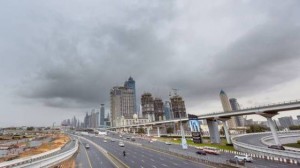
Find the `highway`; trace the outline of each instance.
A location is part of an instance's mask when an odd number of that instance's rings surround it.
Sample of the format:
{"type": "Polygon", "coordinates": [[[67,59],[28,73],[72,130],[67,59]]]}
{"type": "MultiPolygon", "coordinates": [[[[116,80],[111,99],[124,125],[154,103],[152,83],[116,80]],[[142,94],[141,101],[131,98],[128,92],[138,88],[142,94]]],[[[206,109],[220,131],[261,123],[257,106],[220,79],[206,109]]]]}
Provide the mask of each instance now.
{"type": "MultiPolygon", "coordinates": [[[[148,146],[152,146],[154,148],[158,148],[168,150],[171,148],[171,149],[175,149],[175,150],[184,154],[186,153],[190,153],[188,154],[191,155],[197,156],[196,151],[198,150],[197,149],[193,147],[189,147],[189,149],[187,150],[183,150],[180,145],[177,144],[167,145],[165,143],[157,141],[150,143],[146,140],[140,138],[136,138],[136,142],[142,144],[144,144],[148,146]]],[[[281,163],[262,159],[254,158],[254,162],[252,163],[246,163],[246,166],[249,167],[265,168],[267,166],[273,168],[293,168],[293,167],[297,168],[300,166],[294,165],[281,163]]],[[[205,159],[216,162],[224,163],[225,161],[234,157],[234,154],[226,153],[222,153],[219,155],[212,155],[200,156],[204,159],[205,159]]],[[[111,137],[115,138],[119,138],[119,136],[115,134],[116,135],[108,135],[111,137]]],[[[125,142],[127,141],[125,140],[124,140],[125,142]]]]}
{"type": "Polygon", "coordinates": [[[131,144],[125,141],[125,147],[121,147],[118,145],[118,141],[112,142],[108,140],[108,142],[104,142],[104,137],[97,137],[83,136],[96,143],[102,147],[106,150],[114,155],[127,165],[132,168],[180,168],[184,167],[195,168],[204,168],[211,167],[211,166],[199,163],[197,163],[170,155],[147,149],[144,148],[140,146],[134,145],[131,144]],[[123,153],[124,149],[126,151],[126,155],[124,158],[123,153]]]}
{"type": "Polygon", "coordinates": [[[85,147],[86,141],[82,139],[80,139],[80,144],[79,151],[75,159],[76,163],[76,168],[114,168],[114,165],[99,151],[93,146],[90,143],[90,149],[86,149],[85,147]]]}

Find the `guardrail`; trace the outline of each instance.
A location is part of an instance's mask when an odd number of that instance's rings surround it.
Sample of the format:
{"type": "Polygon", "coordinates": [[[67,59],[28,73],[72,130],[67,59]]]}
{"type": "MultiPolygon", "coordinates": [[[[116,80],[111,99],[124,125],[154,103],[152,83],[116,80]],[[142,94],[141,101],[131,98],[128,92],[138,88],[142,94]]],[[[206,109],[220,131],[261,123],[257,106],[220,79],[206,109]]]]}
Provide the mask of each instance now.
{"type": "MultiPolygon", "coordinates": [[[[261,142],[264,144],[270,146],[268,145],[273,145],[273,143],[267,142],[274,139],[273,136],[267,136],[262,138],[261,137],[261,142]]],[[[285,138],[296,137],[300,137],[300,134],[297,132],[296,134],[280,135],[277,136],[280,138],[285,138]]],[[[284,145],[285,149],[292,151],[299,152],[300,152],[300,149],[298,148],[296,148],[285,146],[284,145]]]]}
{"type": "Polygon", "coordinates": [[[78,144],[77,140],[73,143],[75,143],[74,147],[69,150],[62,152],[61,153],[62,148],[59,148],[46,152],[32,156],[18,159],[13,160],[0,163],[0,168],[12,168],[10,167],[18,168],[23,168],[28,167],[32,168],[39,167],[47,167],[55,165],[69,158],[76,152],[78,148],[78,144]]]}
{"type": "MultiPolygon", "coordinates": [[[[300,163],[300,154],[299,152],[289,151],[285,150],[285,151],[273,149],[265,147],[258,147],[254,145],[252,145],[237,141],[236,138],[243,136],[248,136],[244,134],[243,135],[239,135],[232,138],[232,143],[234,144],[234,148],[239,151],[243,151],[242,152],[254,154],[261,158],[267,158],[271,157],[276,159],[273,160],[281,160],[279,159],[291,160],[293,160],[289,162],[295,163],[296,161],[296,164],[300,163]]],[[[293,133],[291,132],[283,132],[286,133],[293,133]]],[[[298,131],[293,131],[296,132],[300,132],[298,131]]],[[[260,134],[264,134],[262,133],[257,133],[260,134]]]]}

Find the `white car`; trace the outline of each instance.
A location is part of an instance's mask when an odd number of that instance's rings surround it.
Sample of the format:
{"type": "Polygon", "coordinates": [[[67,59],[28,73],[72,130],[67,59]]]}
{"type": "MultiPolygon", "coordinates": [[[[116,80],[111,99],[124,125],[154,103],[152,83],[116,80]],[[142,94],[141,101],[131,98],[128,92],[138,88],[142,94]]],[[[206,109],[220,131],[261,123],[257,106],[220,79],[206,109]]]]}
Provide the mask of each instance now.
{"type": "Polygon", "coordinates": [[[125,146],[123,142],[119,142],[119,146],[122,147],[124,147],[125,146]]]}
{"type": "Polygon", "coordinates": [[[171,143],[169,142],[165,142],[166,145],[171,145],[171,143]]]}
{"type": "Polygon", "coordinates": [[[89,144],[86,144],[85,148],[88,149],[90,148],[89,144]]]}
{"type": "Polygon", "coordinates": [[[252,157],[247,155],[243,155],[241,156],[238,155],[234,156],[234,158],[240,161],[243,160],[241,161],[252,162],[253,161],[252,157]]]}
{"type": "Polygon", "coordinates": [[[108,140],[104,140],[105,144],[107,141],[108,140]]]}

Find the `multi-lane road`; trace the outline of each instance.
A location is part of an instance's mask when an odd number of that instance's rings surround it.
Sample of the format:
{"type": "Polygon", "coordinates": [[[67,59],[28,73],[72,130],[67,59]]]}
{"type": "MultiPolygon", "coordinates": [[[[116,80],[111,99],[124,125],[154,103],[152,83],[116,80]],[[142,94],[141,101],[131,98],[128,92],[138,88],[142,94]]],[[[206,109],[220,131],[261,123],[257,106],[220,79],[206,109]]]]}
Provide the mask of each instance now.
{"type": "Polygon", "coordinates": [[[180,168],[184,167],[195,168],[202,168],[211,167],[211,166],[203,164],[193,162],[170,155],[169,155],[155,151],[144,148],[143,147],[138,145],[134,145],[125,141],[125,147],[121,147],[118,145],[118,141],[112,142],[109,140],[106,142],[104,142],[104,137],[94,137],[86,136],[84,137],[94,142],[98,145],[102,147],[109,152],[118,158],[124,163],[128,166],[134,168],[161,168],[163,167],[168,168],[172,167],[173,168],[180,168]],[[127,156],[123,156],[123,151],[125,151],[127,156]]]}
{"type": "Polygon", "coordinates": [[[76,159],[76,168],[114,168],[114,165],[97,149],[94,146],[90,145],[91,147],[88,149],[85,148],[85,144],[89,143],[83,139],[80,139],[79,142],[80,142],[79,151],[75,159],[76,159]]]}
{"type": "MultiPolygon", "coordinates": [[[[200,163],[187,160],[155,150],[157,148],[165,150],[174,149],[172,150],[191,155],[193,154],[196,155],[195,153],[198,149],[190,147],[188,150],[183,150],[180,145],[174,144],[170,145],[166,145],[165,143],[157,141],[150,143],[146,140],[137,138],[134,143],[129,140],[125,140],[120,138],[117,134],[107,136],[97,137],[88,135],[82,136],[92,141],[106,150],[112,154],[124,163],[129,167],[136,168],[166,168],[187,167],[191,168],[195,167],[199,168],[204,167],[214,167],[200,163]],[[126,147],[120,147],[118,144],[119,141],[124,141],[126,147]],[[110,137],[116,140],[115,142],[110,141],[110,137]],[[126,156],[123,156],[123,151],[126,151],[126,156]],[[107,142],[103,141],[108,137],[107,142]],[[152,146],[154,150],[148,148],[152,146]]],[[[81,145],[79,154],[76,159],[77,167],[114,167],[112,163],[98,150],[92,145],[90,149],[87,150],[81,145]]],[[[260,168],[264,167],[279,168],[288,168],[299,167],[296,165],[286,164],[277,162],[254,158],[254,162],[245,164],[248,167],[255,167],[260,168]]],[[[234,154],[225,153],[221,153],[221,155],[214,155],[200,156],[204,159],[208,159],[208,160],[223,163],[227,160],[234,157],[234,154]]],[[[88,142],[81,138],[81,142],[84,144],[88,142]]]]}

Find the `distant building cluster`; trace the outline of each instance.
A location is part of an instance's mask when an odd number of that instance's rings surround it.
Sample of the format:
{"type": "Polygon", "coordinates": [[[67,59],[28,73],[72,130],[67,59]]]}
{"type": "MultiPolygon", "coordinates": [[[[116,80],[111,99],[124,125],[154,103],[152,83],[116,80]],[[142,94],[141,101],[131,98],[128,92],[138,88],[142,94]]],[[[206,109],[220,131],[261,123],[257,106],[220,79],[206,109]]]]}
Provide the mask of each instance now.
{"type": "MultiPolygon", "coordinates": [[[[105,105],[101,103],[100,108],[95,108],[85,114],[83,121],[81,121],[75,117],[68,119],[62,121],[61,125],[76,128],[101,128],[125,126],[165,120],[184,118],[187,117],[185,102],[182,97],[177,94],[176,89],[174,89],[174,94],[169,96],[169,100],[164,100],[159,97],[154,97],[150,92],[145,92],[141,95],[140,100],[141,104],[137,105],[136,84],[133,78],[129,76],[129,79],[125,81],[123,86],[114,86],[110,91],[110,111],[106,116],[105,109],[105,105]]],[[[245,128],[247,126],[257,124],[268,126],[266,121],[253,121],[253,119],[247,119],[242,116],[231,116],[226,122],[230,130],[245,128]]],[[[228,98],[227,94],[222,89],[219,94],[224,112],[237,111],[241,109],[239,104],[236,98],[228,98]]],[[[296,121],[291,117],[280,117],[276,123],[277,127],[286,128],[295,125],[300,125],[300,116],[298,116],[296,121]]],[[[200,122],[205,125],[206,121],[200,122]]],[[[223,124],[220,120],[218,124],[223,124]]]]}
{"type": "Polygon", "coordinates": [[[181,96],[175,95],[170,98],[170,101],[166,101],[165,104],[162,99],[157,97],[153,97],[152,94],[147,92],[141,95],[141,103],[140,114],[137,110],[135,82],[131,76],[127,81],[124,82],[124,86],[116,86],[111,89],[110,94],[110,100],[111,108],[110,106],[111,116],[111,122],[113,127],[143,123],[147,122],[160,121],[168,119],[178,118],[182,117],[186,117],[186,113],[184,101],[181,96]]]}
{"type": "Polygon", "coordinates": [[[72,119],[67,119],[62,121],[61,125],[64,126],[66,126],[74,128],[105,128],[110,126],[110,121],[109,116],[108,114],[106,118],[105,115],[105,109],[104,104],[101,104],[100,108],[97,108],[91,109],[90,113],[88,112],[86,112],[86,114],[82,122],[74,116],[72,119]]]}

